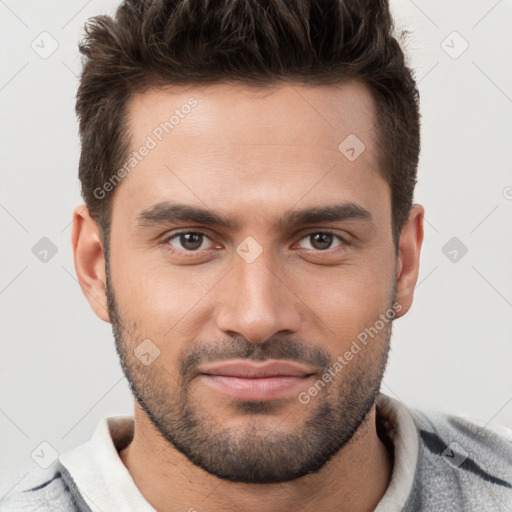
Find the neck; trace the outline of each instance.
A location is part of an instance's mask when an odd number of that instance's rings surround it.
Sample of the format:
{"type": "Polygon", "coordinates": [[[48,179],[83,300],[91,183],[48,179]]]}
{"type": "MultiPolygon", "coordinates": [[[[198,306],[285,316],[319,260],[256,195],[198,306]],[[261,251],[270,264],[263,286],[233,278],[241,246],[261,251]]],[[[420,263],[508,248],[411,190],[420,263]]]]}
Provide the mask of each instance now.
{"type": "Polygon", "coordinates": [[[135,409],[135,431],[133,441],[120,452],[120,456],[144,498],[159,512],[173,512],[196,509],[202,512],[212,512],[220,510],[231,512],[242,510],[249,512],[260,512],[264,503],[264,509],[269,512],[279,512],[296,511],[298,507],[306,512],[322,510],[334,510],[356,512],[372,512],[384,494],[389,483],[392,467],[388,451],[377,435],[375,405],[351,441],[340,450],[320,471],[289,482],[274,484],[251,484],[235,483],[221,480],[197,467],[160,436],[137,403],[135,409]]]}

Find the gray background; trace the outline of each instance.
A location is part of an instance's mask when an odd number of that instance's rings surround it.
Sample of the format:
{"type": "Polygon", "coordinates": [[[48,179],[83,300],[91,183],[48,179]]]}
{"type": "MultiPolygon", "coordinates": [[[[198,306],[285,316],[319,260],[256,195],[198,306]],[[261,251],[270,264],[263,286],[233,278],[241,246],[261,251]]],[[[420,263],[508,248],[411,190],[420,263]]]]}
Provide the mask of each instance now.
{"type": "MultiPolygon", "coordinates": [[[[416,201],[426,207],[425,239],[416,294],[411,312],[394,323],[392,351],[383,391],[413,407],[438,408],[512,426],[512,267],[512,180],[510,147],[512,139],[512,80],[510,55],[512,46],[512,1],[401,0],[392,3],[398,27],[412,31],[407,46],[419,84],[423,122],[422,150],[416,201]],[[462,256],[461,243],[468,249],[462,256]]],[[[97,319],[83,296],[75,276],[70,243],[71,209],[81,202],[77,174],[79,146],[73,103],[80,66],[77,43],[84,21],[92,15],[111,12],[117,1],[0,1],[1,105],[0,160],[2,168],[0,188],[1,255],[0,268],[1,333],[0,358],[0,470],[13,471],[34,464],[31,454],[44,440],[60,453],[89,439],[100,417],[132,413],[132,399],[116,356],[110,325],[97,319]],[[31,249],[46,236],[58,251],[41,262],[31,249]]]]}

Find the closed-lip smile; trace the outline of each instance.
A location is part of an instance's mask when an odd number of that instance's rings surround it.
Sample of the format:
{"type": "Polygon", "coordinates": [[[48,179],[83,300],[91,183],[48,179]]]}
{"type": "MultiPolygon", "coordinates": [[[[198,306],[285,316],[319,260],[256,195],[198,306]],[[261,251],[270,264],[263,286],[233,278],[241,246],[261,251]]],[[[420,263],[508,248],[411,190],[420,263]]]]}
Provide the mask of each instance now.
{"type": "Polygon", "coordinates": [[[219,363],[207,365],[199,369],[199,378],[212,388],[234,398],[245,400],[269,400],[288,395],[295,389],[304,384],[304,381],[316,373],[313,368],[291,361],[276,360],[257,362],[242,360],[230,360],[219,363]]]}

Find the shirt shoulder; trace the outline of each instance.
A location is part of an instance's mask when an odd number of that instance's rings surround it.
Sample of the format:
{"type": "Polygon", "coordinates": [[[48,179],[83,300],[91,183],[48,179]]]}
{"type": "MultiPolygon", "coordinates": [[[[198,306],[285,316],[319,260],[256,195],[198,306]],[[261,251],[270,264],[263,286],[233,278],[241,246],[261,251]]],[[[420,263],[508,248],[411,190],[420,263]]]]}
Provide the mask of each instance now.
{"type": "Polygon", "coordinates": [[[6,512],[91,512],[76,488],[66,468],[57,461],[46,469],[31,467],[19,472],[14,476],[5,474],[0,476],[0,511],[6,512]]]}
{"type": "Polygon", "coordinates": [[[489,512],[499,512],[512,508],[512,431],[504,426],[490,425],[465,417],[439,412],[427,412],[416,409],[410,409],[411,414],[418,430],[419,444],[418,462],[413,487],[405,511],[412,512],[419,510],[429,510],[457,512],[479,511],[484,509],[489,512]]]}

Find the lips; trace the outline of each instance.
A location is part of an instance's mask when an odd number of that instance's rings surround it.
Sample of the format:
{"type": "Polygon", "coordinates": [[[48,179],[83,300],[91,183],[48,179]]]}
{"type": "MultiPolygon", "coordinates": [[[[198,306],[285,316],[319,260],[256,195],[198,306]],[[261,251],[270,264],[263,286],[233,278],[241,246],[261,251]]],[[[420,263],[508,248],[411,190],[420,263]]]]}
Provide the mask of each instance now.
{"type": "Polygon", "coordinates": [[[272,361],[259,363],[234,360],[204,367],[200,371],[199,379],[211,388],[231,397],[246,400],[270,400],[289,395],[312,377],[315,373],[313,369],[296,363],[281,361],[272,361]]]}
{"type": "Polygon", "coordinates": [[[304,377],[316,373],[312,369],[295,363],[280,361],[274,361],[258,363],[243,361],[239,361],[233,360],[206,367],[199,372],[203,374],[245,378],[260,378],[280,376],[285,376],[304,377]]]}

